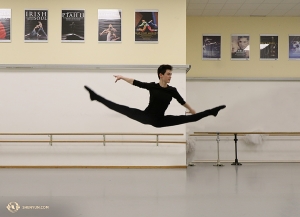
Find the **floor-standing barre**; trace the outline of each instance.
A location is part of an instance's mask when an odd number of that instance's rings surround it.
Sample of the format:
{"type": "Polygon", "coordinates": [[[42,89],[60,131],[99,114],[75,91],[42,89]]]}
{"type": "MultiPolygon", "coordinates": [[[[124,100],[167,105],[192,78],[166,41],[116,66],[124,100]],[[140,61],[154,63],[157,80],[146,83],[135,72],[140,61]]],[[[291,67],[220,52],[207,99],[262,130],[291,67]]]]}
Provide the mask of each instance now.
{"type": "Polygon", "coordinates": [[[237,137],[238,135],[243,136],[251,134],[272,135],[270,136],[300,136],[300,132],[194,132],[194,134],[189,135],[192,136],[211,136],[216,134],[217,136],[218,157],[217,164],[214,166],[222,166],[224,165],[220,165],[219,154],[219,140],[220,142],[219,136],[229,136],[234,135],[235,149],[235,161],[230,165],[235,165],[239,166],[242,165],[242,164],[238,162],[237,151],[237,145],[238,139],[237,137]]]}
{"type": "Polygon", "coordinates": [[[220,163],[219,147],[220,138],[220,134],[219,132],[213,133],[200,132],[196,132],[193,134],[188,135],[191,136],[212,136],[212,134],[217,134],[217,139],[216,137],[217,145],[217,163],[212,166],[224,166],[224,165],[220,163]]]}

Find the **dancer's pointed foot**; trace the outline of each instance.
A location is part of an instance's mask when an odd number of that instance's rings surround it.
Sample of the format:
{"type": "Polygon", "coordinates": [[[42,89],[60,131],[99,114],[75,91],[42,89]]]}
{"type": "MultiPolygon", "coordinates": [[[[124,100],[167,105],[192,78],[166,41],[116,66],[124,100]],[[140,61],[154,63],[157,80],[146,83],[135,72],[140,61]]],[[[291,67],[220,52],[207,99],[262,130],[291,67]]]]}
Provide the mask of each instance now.
{"type": "Polygon", "coordinates": [[[89,92],[91,101],[95,100],[97,95],[95,92],[88,87],[86,86],[83,87],[89,92]]]}
{"type": "Polygon", "coordinates": [[[216,117],[217,116],[219,111],[222,109],[226,108],[226,106],[225,105],[221,105],[221,106],[216,107],[212,109],[210,109],[211,114],[216,117]]]}

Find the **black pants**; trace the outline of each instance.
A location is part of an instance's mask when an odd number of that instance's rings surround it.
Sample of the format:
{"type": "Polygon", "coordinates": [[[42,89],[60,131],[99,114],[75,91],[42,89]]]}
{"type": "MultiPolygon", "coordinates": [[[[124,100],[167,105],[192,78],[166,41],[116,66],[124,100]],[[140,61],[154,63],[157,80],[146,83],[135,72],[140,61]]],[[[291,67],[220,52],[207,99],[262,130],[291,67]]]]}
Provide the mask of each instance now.
{"type": "Polygon", "coordinates": [[[96,100],[109,108],[130,118],[139,122],[147,125],[151,125],[158,128],[170,126],[173,126],[197,121],[203,118],[208,116],[213,115],[211,111],[212,110],[208,110],[191,115],[185,116],[187,115],[172,116],[174,115],[168,115],[160,117],[147,113],[144,111],[135,108],[131,108],[123,105],[117,104],[104,98],[100,96],[95,94],[94,96],[93,94],[93,100],[96,100]]]}

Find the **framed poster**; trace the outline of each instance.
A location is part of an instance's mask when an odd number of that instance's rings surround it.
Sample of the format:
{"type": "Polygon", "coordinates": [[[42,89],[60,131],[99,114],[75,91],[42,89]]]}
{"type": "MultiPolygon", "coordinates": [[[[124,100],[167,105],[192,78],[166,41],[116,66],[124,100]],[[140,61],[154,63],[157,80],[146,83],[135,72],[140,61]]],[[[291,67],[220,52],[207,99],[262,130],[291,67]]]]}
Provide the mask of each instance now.
{"type": "Polygon", "coordinates": [[[26,9],[25,12],[25,33],[24,38],[25,42],[47,42],[48,40],[48,10],[39,9],[26,9]]]}
{"type": "Polygon", "coordinates": [[[289,35],[289,60],[300,60],[300,35],[289,35]]]}
{"type": "Polygon", "coordinates": [[[11,42],[11,9],[0,9],[0,42],[11,42]]]}
{"type": "Polygon", "coordinates": [[[250,36],[247,34],[232,34],[231,37],[231,60],[248,60],[250,57],[250,36]]]}
{"type": "Polygon", "coordinates": [[[221,35],[214,35],[210,34],[208,35],[203,35],[202,40],[203,44],[202,49],[202,59],[205,60],[220,60],[221,58],[221,35]]]}
{"type": "Polygon", "coordinates": [[[117,9],[98,9],[98,42],[121,42],[122,38],[121,25],[121,10],[117,9]]]}
{"type": "Polygon", "coordinates": [[[135,13],[135,42],[146,43],[158,43],[158,10],[137,10],[135,13]]]}
{"type": "Polygon", "coordinates": [[[260,35],[260,59],[263,60],[277,60],[278,58],[278,35],[260,35]]]}
{"type": "Polygon", "coordinates": [[[62,42],[84,42],[85,26],[84,17],[85,19],[85,10],[77,10],[69,9],[71,10],[65,9],[67,10],[62,10],[62,29],[61,38],[62,42]]]}

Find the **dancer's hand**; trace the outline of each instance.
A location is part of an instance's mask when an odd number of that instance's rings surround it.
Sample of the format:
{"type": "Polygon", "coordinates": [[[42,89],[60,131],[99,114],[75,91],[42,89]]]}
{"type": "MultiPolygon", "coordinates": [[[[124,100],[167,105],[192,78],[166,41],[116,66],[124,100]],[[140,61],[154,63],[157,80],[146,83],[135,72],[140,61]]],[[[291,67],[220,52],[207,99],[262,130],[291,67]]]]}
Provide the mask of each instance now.
{"type": "Polygon", "coordinates": [[[187,103],[186,102],[183,106],[189,110],[189,113],[194,114],[196,114],[195,110],[191,108],[191,106],[187,103]]]}
{"type": "Polygon", "coordinates": [[[194,109],[190,109],[189,112],[192,114],[196,114],[195,110],[194,109]]]}
{"type": "Polygon", "coordinates": [[[116,77],[115,84],[119,79],[120,81],[123,77],[120,75],[114,75],[115,79],[116,77]]]}

